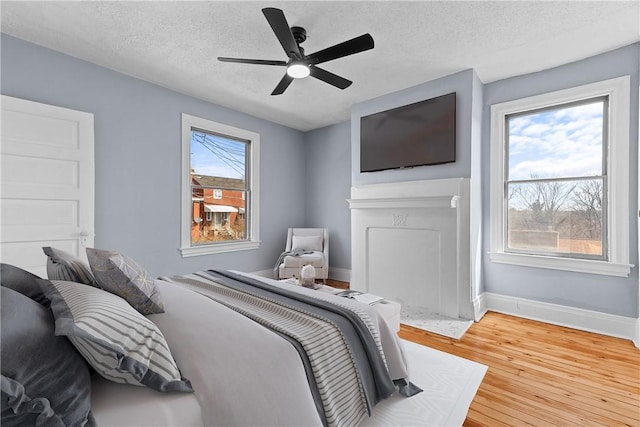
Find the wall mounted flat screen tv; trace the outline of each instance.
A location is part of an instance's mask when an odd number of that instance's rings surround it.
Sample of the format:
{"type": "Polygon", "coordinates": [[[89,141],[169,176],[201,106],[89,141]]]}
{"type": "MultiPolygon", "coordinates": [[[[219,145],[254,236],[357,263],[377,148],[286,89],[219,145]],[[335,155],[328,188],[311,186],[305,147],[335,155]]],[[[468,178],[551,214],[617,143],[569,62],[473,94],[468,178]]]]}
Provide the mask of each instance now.
{"type": "Polygon", "coordinates": [[[450,163],[456,161],[456,92],[389,110],[361,117],[360,160],[360,172],[372,172],[391,169],[450,163]]]}

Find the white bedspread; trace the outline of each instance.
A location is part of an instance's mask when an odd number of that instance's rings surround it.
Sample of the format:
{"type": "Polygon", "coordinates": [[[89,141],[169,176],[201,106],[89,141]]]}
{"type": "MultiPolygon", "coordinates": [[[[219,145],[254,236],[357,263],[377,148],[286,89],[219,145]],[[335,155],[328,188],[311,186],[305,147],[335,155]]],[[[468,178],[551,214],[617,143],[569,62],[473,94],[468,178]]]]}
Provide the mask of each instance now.
{"type": "Polygon", "coordinates": [[[203,426],[200,404],[193,393],[162,393],[149,388],[117,383],[105,379],[95,374],[92,383],[92,412],[99,427],[122,426],[151,427],[168,427],[173,426],[188,427],[203,426]]]}

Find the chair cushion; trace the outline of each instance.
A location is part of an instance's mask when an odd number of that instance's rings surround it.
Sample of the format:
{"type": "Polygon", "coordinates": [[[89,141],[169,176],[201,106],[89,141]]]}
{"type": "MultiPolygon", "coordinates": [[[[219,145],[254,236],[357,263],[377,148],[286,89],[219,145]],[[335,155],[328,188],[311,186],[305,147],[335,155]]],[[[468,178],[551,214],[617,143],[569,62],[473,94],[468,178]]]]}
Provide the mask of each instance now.
{"type": "Polygon", "coordinates": [[[308,254],[304,254],[299,256],[286,256],[284,259],[284,264],[285,268],[300,268],[305,265],[311,265],[317,268],[323,267],[325,263],[324,260],[324,253],[316,251],[308,254]]]}
{"type": "Polygon", "coordinates": [[[313,236],[309,236],[293,235],[291,249],[304,249],[308,251],[322,251],[323,249],[322,244],[323,240],[323,236],[317,235],[313,236]]]}

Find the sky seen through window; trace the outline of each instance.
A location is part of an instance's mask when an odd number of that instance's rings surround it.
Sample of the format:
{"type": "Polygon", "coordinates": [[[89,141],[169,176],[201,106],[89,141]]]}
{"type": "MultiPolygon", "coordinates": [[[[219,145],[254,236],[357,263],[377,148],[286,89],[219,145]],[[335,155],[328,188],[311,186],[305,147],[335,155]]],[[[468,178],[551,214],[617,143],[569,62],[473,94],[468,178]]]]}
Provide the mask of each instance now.
{"type": "Polygon", "coordinates": [[[192,130],[191,135],[191,167],[195,170],[195,174],[219,177],[244,179],[246,158],[247,143],[220,136],[192,130]]]}
{"type": "Polygon", "coordinates": [[[508,119],[509,133],[508,157],[509,161],[508,180],[527,180],[533,178],[553,178],[584,177],[602,175],[603,153],[603,121],[604,101],[600,99],[595,102],[511,117],[508,119]]]}

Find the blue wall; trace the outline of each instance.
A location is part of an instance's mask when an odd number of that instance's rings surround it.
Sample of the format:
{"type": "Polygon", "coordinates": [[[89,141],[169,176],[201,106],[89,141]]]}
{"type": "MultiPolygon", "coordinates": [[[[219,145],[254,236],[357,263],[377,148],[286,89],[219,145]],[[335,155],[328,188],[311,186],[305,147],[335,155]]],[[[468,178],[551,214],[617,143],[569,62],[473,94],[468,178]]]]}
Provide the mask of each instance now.
{"type": "Polygon", "coordinates": [[[492,263],[487,253],[490,249],[489,234],[489,168],[485,167],[483,188],[484,200],[483,209],[485,218],[483,227],[485,231],[483,269],[485,290],[489,292],[629,317],[638,318],[638,235],[636,211],[638,204],[638,94],[639,85],[640,44],[635,44],[577,62],[540,72],[512,78],[484,85],[483,165],[489,165],[490,137],[490,105],[626,75],[631,75],[630,120],[629,199],[630,263],[635,265],[629,278],[623,278],[516,266],[492,263]]]}
{"type": "Polygon", "coordinates": [[[304,134],[295,130],[183,95],[3,34],[1,57],[1,92],[6,95],[93,113],[95,122],[96,192],[95,209],[95,246],[119,251],[136,259],[154,275],[186,273],[207,268],[221,268],[255,271],[270,269],[285,245],[287,227],[305,225],[304,205],[305,193],[304,165],[301,161],[305,156],[304,134]],[[182,259],[178,250],[180,242],[181,117],[182,112],[259,133],[261,137],[260,182],[260,249],[182,259]],[[300,209],[293,209],[294,200],[300,201],[300,209]]]}
{"type": "Polygon", "coordinates": [[[347,201],[350,196],[351,176],[351,156],[350,123],[344,122],[336,125],[326,127],[308,132],[306,136],[306,146],[304,162],[306,170],[305,185],[306,198],[305,205],[306,227],[325,227],[329,229],[330,267],[351,270],[351,253],[350,212],[347,201]]]}

